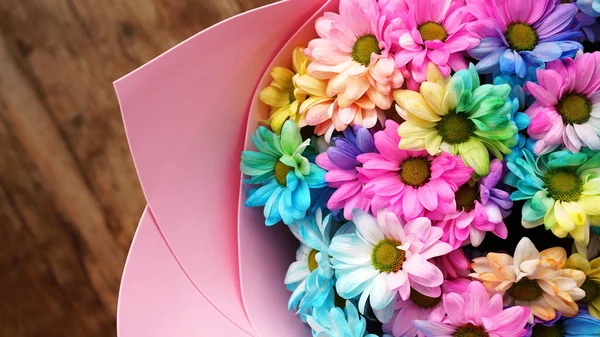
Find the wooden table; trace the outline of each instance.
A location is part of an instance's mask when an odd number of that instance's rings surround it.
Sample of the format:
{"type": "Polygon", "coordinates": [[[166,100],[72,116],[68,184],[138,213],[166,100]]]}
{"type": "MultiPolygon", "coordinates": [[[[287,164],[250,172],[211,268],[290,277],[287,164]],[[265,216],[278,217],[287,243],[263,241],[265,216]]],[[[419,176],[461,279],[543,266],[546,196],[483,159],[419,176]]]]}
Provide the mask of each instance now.
{"type": "Polygon", "coordinates": [[[124,134],[120,113],[112,82],[198,31],[232,15],[274,1],[273,0],[1,0],[0,5],[0,336],[58,336],[115,336],[115,316],[120,278],[127,252],[145,203],[137,179],[124,134]]]}

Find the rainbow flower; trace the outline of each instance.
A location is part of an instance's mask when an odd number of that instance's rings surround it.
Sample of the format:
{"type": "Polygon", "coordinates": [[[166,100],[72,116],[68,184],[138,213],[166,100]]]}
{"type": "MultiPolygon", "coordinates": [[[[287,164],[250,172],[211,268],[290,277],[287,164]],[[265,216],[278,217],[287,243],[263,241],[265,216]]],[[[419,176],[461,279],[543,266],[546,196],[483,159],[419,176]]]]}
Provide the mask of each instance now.
{"type": "Polygon", "coordinates": [[[244,181],[249,184],[263,186],[248,190],[248,198],[244,204],[248,207],[257,207],[264,206],[265,225],[271,226],[282,220],[286,224],[290,224],[305,217],[307,211],[311,204],[310,190],[327,186],[324,180],[325,171],[301,155],[310,142],[310,138],[303,142],[297,125],[293,121],[289,120],[283,124],[281,135],[277,135],[260,125],[252,141],[258,151],[243,151],[240,168],[243,173],[251,178],[244,181]]]}
{"type": "Polygon", "coordinates": [[[511,152],[510,147],[517,145],[517,127],[510,117],[512,103],[507,101],[511,89],[509,85],[480,85],[479,76],[472,65],[466,70],[459,71],[451,78],[445,78],[434,64],[430,64],[428,71],[428,81],[422,84],[419,92],[407,90],[398,90],[393,93],[400,108],[399,113],[407,121],[400,125],[398,132],[401,137],[399,148],[407,150],[426,150],[431,155],[436,155],[440,150],[461,156],[465,164],[473,168],[478,175],[484,176],[489,173],[489,150],[499,159],[511,152]]]}
{"type": "Polygon", "coordinates": [[[522,210],[522,225],[529,229],[543,224],[558,237],[563,238],[570,234],[579,245],[587,246],[589,239],[590,225],[600,225],[596,216],[600,215],[600,153],[589,154],[587,150],[574,154],[568,151],[559,151],[536,158],[527,150],[523,150],[524,157],[506,163],[511,172],[506,176],[505,182],[509,185],[518,189],[511,194],[511,200],[526,200],[522,210]]]}
{"type": "Polygon", "coordinates": [[[395,27],[392,33],[394,45],[397,49],[395,56],[396,66],[400,68],[407,67],[411,74],[409,87],[417,90],[419,84],[427,80],[427,69],[430,62],[437,65],[444,76],[449,76],[452,70],[457,71],[468,67],[464,52],[478,45],[480,40],[467,30],[467,24],[474,19],[463,1],[441,0],[411,0],[404,2],[404,7],[393,1],[386,2],[383,11],[390,10],[385,7],[393,7],[393,17],[398,17],[403,24],[395,27]]]}
{"type": "Polygon", "coordinates": [[[539,155],[548,153],[563,145],[573,152],[577,152],[583,147],[588,147],[594,150],[600,150],[600,65],[600,52],[581,54],[573,60],[569,58],[549,63],[546,69],[537,70],[539,84],[527,83],[525,89],[535,97],[536,101],[525,113],[531,117],[531,124],[528,130],[529,135],[537,141],[534,147],[534,152],[539,155]]]}
{"type": "Polygon", "coordinates": [[[462,160],[447,153],[443,153],[437,156],[431,156],[425,151],[407,151],[398,149],[397,143],[401,142],[397,132],[398,124],[391,120],[387,120],[385,129],[375,134],[375,145],[380,153],[359,154],[358,159],[362,164],[360,171],[364,178],[365,184],[364,192],[367,196],[372,198],[372,208],[376,209],[388,207],[396,214],[411,219],[425,215],[425,210],[432,211],[437,209],[443,212],[452,212],[456,211],[455,193],[458,187],[470,180],[473,170],[465,165],[462,160]]]}
{"type": "Polygon", "coordinates": [[[524,0],[516,1],[494,0],[467,0],[467,8],[479,19],[468,27],[471,32],[482,39],[480,44],[469,51],[470,55],[479,61],[476,66],[478,73],[492,73],[500,71],[501,73],[511,75],[515,74],[520,77],[525,77],[529,67],[543,67],[545,63],[553,61],[566,57],[573,57],[577,51],[583,49],[582,45],[577,41],[583,36],[577,26],[571,25],[578,10],[574,4],[562,4],[555,0],[524,0]]]}
{"type": "Polygon", "coordinates": [[[341,109],[345,109],[365,96],[378,107],[385,110],[391,107],[393,100],[391,93],[393,89],[398,88],[403,84],[404,78],[401,72],[394,64],[394,57],[390,54],[391,42],[389,35],[389,29],[385,29],[385,18],[381,16],[379,8],[375,1],[341,0],[339,7],[339,14],[328,12],[316,21],[316,31],[320,37],[309,42],[306,53],[313,61],[307,69],[309,74],[317,79],[328,80],[326,91],[328,97],[337,97],[337,103],[341,109]]]}
{"type": "Polygon", "coordinates": [[[568,268],[582,271],[587,276],[584,282],[581,286],[585,293],[585,297],[581,301],[586,305],[591,315],[600,320],[600,258],[597,258],[590,261],[585,257],[577,253],[570,256],[567,261],[566,266],[568,268]]]}

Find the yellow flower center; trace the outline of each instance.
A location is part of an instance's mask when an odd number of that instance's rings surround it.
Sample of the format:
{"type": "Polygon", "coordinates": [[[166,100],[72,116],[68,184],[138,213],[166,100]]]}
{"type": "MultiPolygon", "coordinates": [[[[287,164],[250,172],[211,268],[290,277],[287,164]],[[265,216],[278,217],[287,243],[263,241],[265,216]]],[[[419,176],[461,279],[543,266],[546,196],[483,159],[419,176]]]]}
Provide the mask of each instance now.
{"type": "Polygon", "coordinates": [[[532,51],[536,46],[538,42],[538,35],[534,28],[529,25],[525,23],[513,23],[508,26],[507,32],[505,36],[510,48],[519,52],[522,51],[532,51]]]}
{"type": "Polygon", "coordinates": [[[308,263],[309,271],[311,272],[318,268],[318,263],[316,259],[316,256],[319,251],[312,249],[308,257],[308,263]]]}
{"type": "Polygon", "coordinates": [[[536,280],[532,280],[524,278],[518,282],[514,284],[508,291],[511,296],[517,300],[524,301],[532,301],[540,297],[543,292],[541,288],[536,280]]]}
{"type": "Polygon", "coordinates": [[[413,303],[422,308],[432,308],[439,304],[441,300],[441,296],[435,298],[426,296],[415,290],[411,288],[410,297],[413,303]]]}
{"type": "Polygon", "coordinates": [[[579,94],[571,93],[572,94],[565,95],[557,104],[556,108],[565,123],[570,124],[581,124],[585,123],[589,120],[592,110],[592,104],[588,98],[583,95],[579,94]]]}
{"type": "Polygon", "coordinates": [[[405,252],[397,247],[401,245],[401,242],[391,239],[384,239],[374,246],[371,256],[371,260],[374,268],[382,272],[390,273],[392,272],[396,272],[402,269],[402,266],[405,260],[405,252]]]}
{"type": "Polygon", "coordinates": [[[581,301],[586,304],[590,304],[596,299],[600,296],[600,285],[594,281],[588,278],[587,278],[580,288],[584,291],[586,295],[581,301]]]}
{"type": "Polygon", "coordinates": [[[473,134],[476,128],[474,123],[462,114],[459,114],[455,112],[451,112],[446,115],[438,122],[437,127],[438,134],[442,137],[445,142],[451,144],[459,144],[468,141],[473,134]]]}
{"type": "Polygon", "coordinates": [[[274,175],[276,180],[281,186],[285,187],[286,185],[286,178],[289,172],[293,170],[293,168],[284,164],[285,163],[283,163],[279,161],[275,164],[274,171],[274,175]]]}
{"type": "Polygon", "coordinates": [[[444,42],[448,35],[444,27],[438,23],[429,21],[419,26],[418,29],[421,35],[422,41],[431,41],[438,40],[444,42]]]}
{"type": "Polygon", "coordinates": [[[456,192],[455,195],[457,210],[463,210],[467,212],[472,211],[475,207],[475,201],[479,199],[479,188],[471,186],[467,183],[459,188],[456,192]]]}
{"type": "Polygon", "coordinates": [[[400,168],[399,175],[402,181],[407,185],[417,188],[422,186],[429,181],[430,175],[430,163],[428,159],[424,157],[414,157],[406,159],[402,164],[400,168]]]}
{"type": "Polygon", "coordinates": [[[565,336],[565,332],[564,327],[562,321],[558,321],[552,326],[545,326],[541,324],[537,324],[533,326],[532,333],[532,337],[561,337],[565,336]]]}
{"type": "Polygon", "coordinates": [[[581,178],[576,173],[564,168],[560,168],[548,171],[543,178],[548,194],[555,200],[570,202],[577,201],[579,198],[583,190],[581,178]]]}
{"type": "Polygon", "coordinates": [[[353,53],[352,53],[354,61],[355,61],[366,66],[370,66],[371,57],[373,53],[381,54],[381,50],[379,46],[379,42],[374,35],[366,35],[359,38],[355,43],[353,47],[353,53]]]}
{"type": "Polygon", "coordinates": [[[486,330],[482,327],[474,325],[470,323],[469,323],[458,328],[454,334],[452,335],[455,337],[489,337],[489,335],[486,330]]]}

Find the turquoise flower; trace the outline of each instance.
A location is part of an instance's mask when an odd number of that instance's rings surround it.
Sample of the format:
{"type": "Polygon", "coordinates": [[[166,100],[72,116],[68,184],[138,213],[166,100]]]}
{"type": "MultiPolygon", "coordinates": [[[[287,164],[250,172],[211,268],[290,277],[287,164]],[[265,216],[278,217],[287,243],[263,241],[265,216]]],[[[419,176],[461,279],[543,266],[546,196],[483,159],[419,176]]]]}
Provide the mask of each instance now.
{"type": "Polygon", "coordinates": [[[515,133],[516,145],[510,148],[512,152],[505,157],[508,159],[513,160],[521,156],[521,149],[526,148],[532,150],[536,141],[526,136],[526,130],[530,124],[531,120],[524,112],[526,108],[526,96],[521,83],[513,77],[503,76],[496,76],[494,79],[494,85],[498,85],[507,84],[511,86],[511,91],[507,99],[513,104],[509,114],[510,119],[516,126],[519,132],[515,133]]]}
{"type": "Polygon", "coordinates": [[[291,264],[288,270],[284,281],[288,289],[293,292],[288,303],[288,310],[296,310],[302,318],[314,308],[324,306],[326,302],[333,304],[335,279],[329,253],[329,246],[333,235],[331,215],[327,215],[324,219],[319,208],[314,216],[308,216],[301,220],[294,222],[288,226],[297,239],[302,243],[296,254],[296,261],[291,264]]]}
{"type": "Polygon", "coordinates": [[[524,337],[545,337],[549,336],[558,337],[596,337],[600,335],[600,320],[597,319],[587,314],[586,310],[582,310],[579,314],[573,317],[557,316],[557,319],[547,322],[536,322],[535,325],[527,327],[527,332],[524,337]]]}
{"type": "Polygon", "coordinates": [[[346,301],[344,309],[337,307],[329,309],[323,307],[315,309],[311,315],[306,318],[310,326],[314,337],[378,337],[374,334],[367,334],[366,329],[367,328],[366,319],[359,314],[354,304],[350,301],[346,301]]]}
{"type": "Polygon", "coordinates": [[[303,156],[303,152],[310,143],[310,138],[303,142],[297,125],[293,121],[289,120],[284,123],[280,136],[261,126],[252,137],[252,142],[258,151],[243,151],[240,168],[243,174],[251,177],[244,182],[263,186],[249,190],[245,205],[249,207],[257,207],[264,206],[265,225],[271,226],[282,220],[286,224],[290,224],[295,220],[302,220],[311,204],[311,197],[310,190],[325,187],[324,176],[326,172],[303,156]]]}
{"type": "Polygon", "coordinates": [[[586,149],[576,154],[566,151],[559,151],[539,157],[534,157],[530,151],[523,149],[523,156],[507,162],[510,172],[504,180],[509,185],[518,189],[511,194],[511,200],[526,200],[522,212],[522,223],[524,227],[530,228],[543,224],[558,237],[563,238],[570,234],[579,246],[586,246],[589,241],[590,226],[600,226],[600,159],[600,154],[586,149]]]}

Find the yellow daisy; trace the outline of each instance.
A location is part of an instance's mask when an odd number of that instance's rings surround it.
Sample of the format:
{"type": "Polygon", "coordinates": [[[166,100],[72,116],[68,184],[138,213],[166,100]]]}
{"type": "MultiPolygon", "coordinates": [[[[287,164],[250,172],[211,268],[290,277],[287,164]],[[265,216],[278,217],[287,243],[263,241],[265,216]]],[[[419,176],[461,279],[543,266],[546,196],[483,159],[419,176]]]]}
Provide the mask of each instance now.
{"type": "Polygon", "coordinates": [[[599,319],[600,319],[600,258],[589,261],[583,256],[577,253],[570,256],[566,263],[565,267],[582,271],[586,277],[585,282],[581,285],[581,289],[585,292],[585,297],[580,301],[587,305],[591,315],[599,319]]]}
{"type": "Polygon", "coordinates": [[[299,128],[306,125],[303,116],[299,110],[301,104],[307,99],[307,93],[299,89],[296,83],[296,79],[300,76],[305,75],[308,65],[310,61],[304,53],[304,47],[297,47],[293,53],[293,71],[283,67],[275,67],[270,74],[273,79],[270,85],[262,90],[259,97],[261,101],[271,107],[270,117],[263,122],[269,125],[274,132],[279,134],[285,121],[289,119],[295,121],[299,128]]]}

